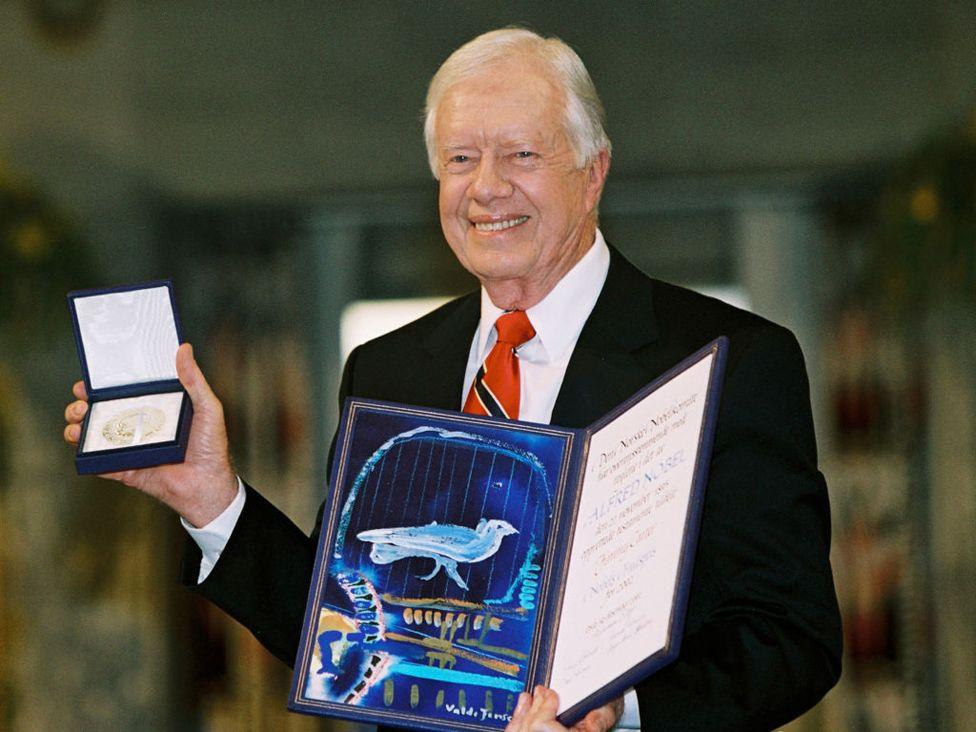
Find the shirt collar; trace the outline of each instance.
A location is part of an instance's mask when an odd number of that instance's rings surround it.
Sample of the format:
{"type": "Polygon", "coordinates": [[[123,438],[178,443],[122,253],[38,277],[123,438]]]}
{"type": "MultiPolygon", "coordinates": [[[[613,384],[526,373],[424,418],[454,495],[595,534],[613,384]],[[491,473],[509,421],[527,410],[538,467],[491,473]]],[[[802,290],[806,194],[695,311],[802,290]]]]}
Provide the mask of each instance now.
{"type": "MultiPolygon", "coordinates": [[[[610,253],[601,231],[597,228],[593,245],[573,267],[539,303],[526,311],[537,335],[518,350],[520,358],[537,363],[548,363],[562,359],[575,343],[604,285],[609,267],[610,253]]],[[[482,360],[497,339],[493,324],[504,311],[495,306],[482,286],[481,293],[481,315],[478,338],[478,361],[482,360]]]]}

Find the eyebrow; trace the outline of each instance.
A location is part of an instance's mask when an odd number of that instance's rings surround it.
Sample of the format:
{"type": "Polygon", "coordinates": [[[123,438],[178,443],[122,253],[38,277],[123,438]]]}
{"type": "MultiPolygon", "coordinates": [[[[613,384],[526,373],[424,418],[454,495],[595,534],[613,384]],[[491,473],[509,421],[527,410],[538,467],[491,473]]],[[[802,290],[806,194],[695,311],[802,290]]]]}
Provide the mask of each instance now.
{"type": "MultiPolygon", "coordinates": [[[[544,141],[534,141],[528,138],[513,138],[499,143],[498,147],[503,149],[526,148],[538,148],[544,146],[544,141]]],[[[452,144],[444,144],[438,146],[438,151],[442,153],[448,153],[458,151],[467,151],[480,149],[476,144],[470,144],[454,143],[452,144]]]]}

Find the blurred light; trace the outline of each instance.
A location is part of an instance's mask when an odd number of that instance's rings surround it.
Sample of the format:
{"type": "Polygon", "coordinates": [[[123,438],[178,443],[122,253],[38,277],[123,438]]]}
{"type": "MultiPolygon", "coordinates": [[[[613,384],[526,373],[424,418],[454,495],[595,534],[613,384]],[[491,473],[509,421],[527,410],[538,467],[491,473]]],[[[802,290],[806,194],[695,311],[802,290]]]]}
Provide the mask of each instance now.
{"type": "Polygon", "coordinates": [[[939,213],[939,200],[935,188],[930,183],[919,187],[913,192],[910,207],[912,217],[919,223],[929,223],[935,220],[939,213]]]}
{"type": "Polygon", "coordinates": [[[447,297],[373,300],[354,301],[345,307],[340,318],[340,341],[343,364],[355,347],[367,341],[389,332],[422,316],[451,299],[447,297]]]}
{"type": "Polygon", "coordinates": [[[35,261],[41,259],[47,254],[50,244],[50,240],[44,227],[39,222],[31,221],[20,226],[13,234],[14,245],[21,258],[28,261],[35,261]]]}
{"type": "Polygon", "coordinates": [[[744,288],[732,285],[726,286],[707,285],[703,286],[690,285],[690,288],[704,295],[718,299],[730,305],[744,310],[751,311],[751,302],[744,288]]]}

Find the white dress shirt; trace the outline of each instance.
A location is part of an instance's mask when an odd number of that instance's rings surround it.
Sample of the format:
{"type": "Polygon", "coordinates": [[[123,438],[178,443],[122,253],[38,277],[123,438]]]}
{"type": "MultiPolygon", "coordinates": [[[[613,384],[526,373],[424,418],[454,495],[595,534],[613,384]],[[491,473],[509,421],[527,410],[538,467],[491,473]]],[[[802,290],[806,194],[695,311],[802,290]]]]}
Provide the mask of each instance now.
{"type": "MultiPolygon", "coordinates": [[[[537,335],[517,349],[521,384],[521,392],[519,420],[548,424],[571,356],[580,333],[595,304],[605,282],[609,266],[609,251],[601,233],[597,231],[594,243],[579,261],[538,304],[525,311],[537,335]]],[[[481,294],[481,318],[470,351],[460,400],[463,404],[480,366],[497,340],[495,322],[505,311],[497,307],[482,287],[481,294]]]]}
{"type": "MultiPolygon", "coordinates": [[[[571,356],[581,331],[597,300],[605,282],[609,267],[610,253],[601,232],[597,229],[594,243],[580,260],[538,304],[526,311],[537,335],[517,349],[521,380],[519,420],[548,424],[571,356]]],[[[209,574],[224,548],[243,509],[245,498],[243,484],[239,481],[238,495],[224,512],[205,527],[197,529],[181,519],[184,527],[199,546],[203,554],[198,579],[202,583],[209,574]]],[[[495,320],[506,311],[496,307],[483,287],[481,293],[481,319],[472,341],[459,403],[463,405],[479,367],[497,340],[495,320]]],[[[636,693],[631,688],[625,696],[625,711],[615,730],[640,730],[636,693]]]]}

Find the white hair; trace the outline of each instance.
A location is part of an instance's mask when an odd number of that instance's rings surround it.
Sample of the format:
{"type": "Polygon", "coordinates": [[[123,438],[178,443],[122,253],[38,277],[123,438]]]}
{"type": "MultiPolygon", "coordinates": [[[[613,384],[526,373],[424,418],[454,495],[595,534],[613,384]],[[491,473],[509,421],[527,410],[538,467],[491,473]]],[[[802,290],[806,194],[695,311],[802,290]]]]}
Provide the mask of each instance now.
{"type": "Polygon", "coordinates": [[[592,80],[582,61],[573,49],[557,37],[545,38],[527,29],[510,27],[484,33],[455,50],[442,64],[430,82],[425,104],[424,137],[430,166],[435,178],[439,178],[435,137],[435,119],[438,107],[446,90],[465,79],[484,71],[486,67],[504,62],[519,54],[523,54],[549,67],[557,84],[565,93],[565,129],[576,156],[577,167],[582,168],[590,162],[603,150],[610,152],[611,144],[604,128],[604,110],[592,80]]]}

